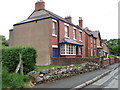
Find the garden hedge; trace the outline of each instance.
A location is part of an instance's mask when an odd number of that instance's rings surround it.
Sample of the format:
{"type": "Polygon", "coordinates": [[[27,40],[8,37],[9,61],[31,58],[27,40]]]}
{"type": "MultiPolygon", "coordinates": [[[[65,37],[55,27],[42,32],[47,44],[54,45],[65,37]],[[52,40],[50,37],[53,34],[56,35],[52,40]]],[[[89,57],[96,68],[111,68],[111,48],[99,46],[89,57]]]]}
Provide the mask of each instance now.
{"type": "Polygon", "coordinates": [[[33,70],[34,70],[36,62],[36,50],[34,48],[30,47],[4,47],[6,48],[2,48],[2,57],[3,67],[7,67],[10,73],[11,72],[15,72],[15,70],[19,62],[19,52],[22,56],[23,64],[23,70],[25,74],[33,70]]]}

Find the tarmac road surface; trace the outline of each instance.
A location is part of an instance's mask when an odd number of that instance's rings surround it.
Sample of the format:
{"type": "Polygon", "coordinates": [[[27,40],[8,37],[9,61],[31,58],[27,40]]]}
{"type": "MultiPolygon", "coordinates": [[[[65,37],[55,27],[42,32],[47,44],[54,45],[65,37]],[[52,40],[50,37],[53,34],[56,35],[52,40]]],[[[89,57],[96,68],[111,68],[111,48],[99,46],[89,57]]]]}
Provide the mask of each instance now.
{"type": "MultiPolygon", "coordinates": [[[[118,65],[119,64],[115,64],[111,65],[103,69],[97,70],[90,72],[85,73],[80,75],[73,76],[68,78],[63,79],[54,81],[55,82],[51,82],[42,84],[38,84],[33,88],[69,88],[67,89],[73,88],[87,81],[92,79],[97,76],[107,71],[112,69],[113,68],[117,67],[118,65]]],[[[115,78],[117,78],[116,76],[115,78]]]]}

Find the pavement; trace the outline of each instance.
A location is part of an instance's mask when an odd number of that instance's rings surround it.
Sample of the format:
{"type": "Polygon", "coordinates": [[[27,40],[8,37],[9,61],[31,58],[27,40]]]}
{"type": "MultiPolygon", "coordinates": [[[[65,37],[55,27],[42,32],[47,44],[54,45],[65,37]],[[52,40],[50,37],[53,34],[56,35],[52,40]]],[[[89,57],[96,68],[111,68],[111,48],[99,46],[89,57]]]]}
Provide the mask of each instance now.
{"type": "Polygon", "coordinates": [[[116,64],[111,65],[105,68],[97,70],[90,72],[85,73],[78,75],[67,78],[66,78],[59,80],[55,80],[57,81],[42,84],[38,84],[33,88],[55,88],[58,89],[56,88],[62,89],[66,89],[64,88],[68,89],[72,89],[73,90],[73,89],[86,87],[88,85],[98,80],[109,73],[113,70],[117,68],[115,67],[119,67],[118,66],[117,62],[116,64]]]}
{"type": "Polygon", "coordinates": [[[119,87],[120,80],[119,82],[120,78],[120,74],[119,71],[120,73],[120,68],[118,68],[112,71],[107,75],[95,82],[90,85],[89,85],[86,87],[84,88],[99,88],[104,89],[109,88],[113,89],[118,88],[120,90],[120,85],[119,87]]]}

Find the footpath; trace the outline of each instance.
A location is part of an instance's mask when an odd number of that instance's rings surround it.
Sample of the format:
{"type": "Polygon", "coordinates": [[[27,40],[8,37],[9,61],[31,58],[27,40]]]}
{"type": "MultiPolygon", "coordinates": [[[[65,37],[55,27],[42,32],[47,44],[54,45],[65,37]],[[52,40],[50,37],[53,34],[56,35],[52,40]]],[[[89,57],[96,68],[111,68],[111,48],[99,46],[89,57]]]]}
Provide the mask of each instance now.
{"type": "Polygon", "coordinates": [[[87,85],[92,83],[93,82],[94,82],[104,76],[109,73],[113,70],[117,68],[120,64],[116,63],[115,64],[108,66],[105,68],[97,70],[90,72],[84,73],[80,75],[73,76],[68,78],[66,78],[59,80],[55,80],[57,81],[42,84],[38,84],[33,88],[45,88],[58,89],[56,88],[61,89],[67,89],[65,90],[72,89],[81,88],[87,86],[87,85]]]}

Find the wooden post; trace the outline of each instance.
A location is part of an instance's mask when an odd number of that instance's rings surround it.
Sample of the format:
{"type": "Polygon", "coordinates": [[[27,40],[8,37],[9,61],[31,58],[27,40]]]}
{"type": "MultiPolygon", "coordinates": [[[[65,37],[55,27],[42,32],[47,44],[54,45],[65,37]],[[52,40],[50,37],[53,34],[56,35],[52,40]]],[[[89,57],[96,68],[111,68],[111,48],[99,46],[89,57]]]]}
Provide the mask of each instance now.
{"type": "Polygon", "coordinates": [[[21,75],[24,75],[23,70],[23,60],[21,58],[21,66],[20,71],[21,75]]]}
{"type": "Polygon", "coordinates": [[[16,70],[15,71],[17,74],[20,69],[20,72],[23,76],[23,65],[22,56],[19,52],[19,65],[18,63],[16,70]]]}

